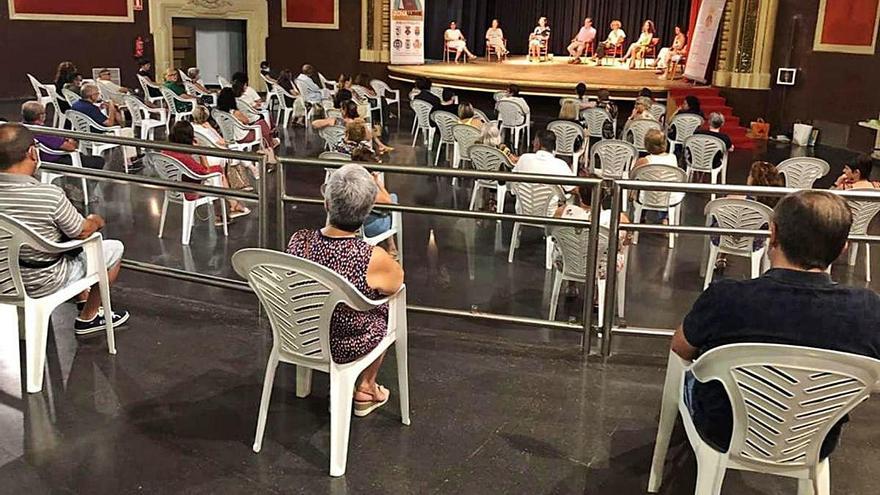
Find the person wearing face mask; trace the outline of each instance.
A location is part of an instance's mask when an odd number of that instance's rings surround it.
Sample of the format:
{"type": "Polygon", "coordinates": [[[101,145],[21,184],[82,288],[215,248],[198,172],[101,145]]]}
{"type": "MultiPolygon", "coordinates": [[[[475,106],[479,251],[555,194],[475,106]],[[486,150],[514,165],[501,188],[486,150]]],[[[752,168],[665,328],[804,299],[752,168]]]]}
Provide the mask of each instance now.
{"type": "MultiPolygon", "coordinates": [[[[41,184],[34,176],[39,164],[39,155],[32,132],[20,124],[2,124],[0,128],[0,212],[26,225],[42,237],[53,242],[87,238],[104,227],[104,219],[95,213],[83,218],[60,188],[51,184],[41,184]]],[[[31,298],[43,297],[84,278],[87,272],[87,260],[84,253],[47,254],[26,246],[21,249],[19,261],[24,288],[31,298]]],[[[101,301],[100,293],[95,286],[75,297],[79,313],[74,323],[75,335],[87,335],[105,330],[108,314],[100,310],[101,301]]],[[[111,286],[117,279],[124,250],[123,244],[118,241],[104,239],[103,252],[111,286]]],[[[124,325],[131,315],[126,311],[117,309],[111,314],[114,327],[124,325]]]]}

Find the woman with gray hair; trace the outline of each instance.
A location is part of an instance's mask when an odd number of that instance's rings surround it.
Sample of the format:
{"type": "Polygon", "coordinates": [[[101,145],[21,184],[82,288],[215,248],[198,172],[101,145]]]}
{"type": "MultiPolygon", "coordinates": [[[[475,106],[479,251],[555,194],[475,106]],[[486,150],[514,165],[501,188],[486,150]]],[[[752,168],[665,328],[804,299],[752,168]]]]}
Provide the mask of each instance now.
{"type": "MultiPolygon", "coordinates": [[[[325,266],[351,282],[362,294],[371,299],[378,299],[396,293],[402,285],[404,273],[399,264],[381,247],[369,245],[358,237],[357,231],[361,228],[373,208],[379,188],[374,177],[360,165],[348,164],[331,174],[323,188],[328,221],[326,226],[319,230],[305,229],[293,234],[288,245],[287,252],[325,266]]],[[[388,306],[384,305],[363,313],[341,305],[334,310],[330,327],[330,346],[333,360],[338,363],[352,362],[371,352],[386,335],[388,320],[388,306]]],[[[362,374],[354,395],[354,415],[363,417],[386,403],[390,395],[388,389],[376,383],[376,378],[384,356],[376,359],[362,374]]]]}
{"type": "Polygon", "coordinates": [[[502,136],[497,124],[493,123],[487,123],[481,127],[481,134],[476,142],[480,144],[491,146],[496,148],[504,154],[512,164],[516,164],[519,157],[517,156],[504,144],[502,136]]]}

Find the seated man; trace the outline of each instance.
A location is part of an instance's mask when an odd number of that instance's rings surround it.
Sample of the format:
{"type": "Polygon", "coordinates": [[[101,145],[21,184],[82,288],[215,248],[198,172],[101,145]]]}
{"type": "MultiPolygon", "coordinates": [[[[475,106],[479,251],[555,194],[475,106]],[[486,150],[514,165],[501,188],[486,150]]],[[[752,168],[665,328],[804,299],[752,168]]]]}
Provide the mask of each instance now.
{"type": "Polygon", "coordinates": [[[520,96],[520,89],[518,85],[514,84],[510,84],[501,101],[513,101],[517,103],[522,109],[525,114],[530,114],[530,108],[528,104],[524,98],[520,96]]]}
{"type": "Polygon", "coordinates": [[[318,78],[317,73],[313,66],[309,64],[305,64],[302,68],[302,72],[296,78],[297,85],[301,92],[306,103],[311,104],[320,104],[322,100],[329,97],[329,92],[321,88],[314,78],[318,78]]]}
{"type": "MultiPolygon", "coordinates": [[[[750,280],[721,280],[711,285],[700,296],[673,336],[671,349],[683,359],[690,361],[712,348],[735,343],[772,343],[820,348],[880,358],[880,297],[874,291],[836,285],[825,271],[845,248],[853,217],[845,200],[829,192],[806,190],[783,197],[775,208],[770,225],[769,252],[772,268],[761,277],[750,280]]],[[[732,410],[723,386],[717,382],[698,383],[690,374],[685,382],[685,399],[697,429],[703,439],[723,452],[729,448],[732,432],[732,410]]],[[[821,448],[821,457],[826,457],[836,446],[843,420],[830,430],[821,448]]]]}
{"type": "Polygon", "coordinates": [[[123,93],[127,94],[131,92],[128,88],[119,85],[114,82],[111,77],[111,71],[108,69],[101,69],[98,75],[97,83],[102,85],[106,88],[110,89],[113,92],[119,93],[123,93]]]}
{"type": "MultiPolygon", "coordinates": [[[[30,125],[45,126],[46,111],[42,104],[36,101],[30,101],[23,104],[21,110],[21,115],[22,123],[30,125]]],[[[65,151],[74,151],[78,150],[78,140],[61,137],[37,134],[34,139],[50,149],[65,151]]],[[[93,156],[82,154],[80,158],[83,167],[95,169],[103,169],[105,162],[101,156],[93,156]]],[[[58,155],[47,153],[41,153],[40,157],[43,162],[51,162],[72,165],[72,161],[69,155],[58,155]]]]}
{"type": "Polygon", "coordinates": [[[71,109],[84,114],[92,119],[96,123],[106,127],[110,127],[123,124],[123,120],[120,112],[112,101],[102,102],[99,88],[94,84],[87,84],[82,87],[81,94],[82,98],[73,104],[71,109]]]}
{"type": "Polygon", "coordinates": [[[588,17],[584,21],[584,25],[581,27],[576,36],[571,42],[567,48],[570,57],[569,64],[576,64],[581,63],[581,55],[585,53],[586,49],[594,44],[597,32],[595,28],[592,25],[592,19],[588,17]]]}
{"type": "MultiPolygon", "coordinates": [[[[697,129],[693,134],[702,135],[707,135],[717,137],[723,141],[728,152],[734,152],[734,146],[730,137],[721,130],[725,122],[725,118],[722,113],[714,112],[709,115],[709,129],[697,129]]],[[[717,153],[713,160],[713,168],[717,168],[722,165],[723,157],[721,153],[717,153]]]]}
{"type": "MultiPolygon", "coordinates": [[[[568,176],[575,176],[570,165],[555,156],[551,153],[556,149],[556,136],[552,131],[546,130],[541,130],[537,134],[533,144],[535,153],[527,153],[520,156],[513,170],[516,173],[568,176]]],[[[573,190],[576,186],[572,185],[566,185],[562,188],[567,191],[573,190]]]]}
{"type": "MultiPolygon", "coordinates": [[[[9,216],[27,225],[44,238],[56,242],[72,239],[84,239],[103,228],[105,222],[100,216],[92,214],[85,218],[80,215],[59,187],[49,184],[42,184],[34,178],[39,158],[31,131],[19,124],[0,124],[0,211],[9,216]]],[[[87,272],[87,260],[84,253],[46,254],[24,246],[20,254],[21,276],[30,297],[43,297],[65,286],[82,279],[87,272]]],[[[100,309],[101,299],[97,286],[77,296],[79,315],[73,324],[76,335],[86,335],[105,330],[106,316],[100,309]]],[[[103,252],[110,282],[114,283],[118,275],[124,248],[121,242],[112,240],[103,240],[103,252]]],[[[129,318],[129,312],[116,310],[112,316],[114,325],[123,325],[129,318]]]]}

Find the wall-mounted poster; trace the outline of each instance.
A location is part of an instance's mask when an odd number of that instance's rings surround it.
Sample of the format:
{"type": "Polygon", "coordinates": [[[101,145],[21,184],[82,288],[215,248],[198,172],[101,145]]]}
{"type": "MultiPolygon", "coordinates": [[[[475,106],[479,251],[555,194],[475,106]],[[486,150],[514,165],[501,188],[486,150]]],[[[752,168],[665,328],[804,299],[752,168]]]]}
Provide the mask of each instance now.
{"type": "Polygon", "coordinates": [[[8,0],[10,20],[33,20],[107,22],[134,22],[133,5],[133,0],[8,0]]]}
{"type": "Polygon", "coordinates": [[[339,29],[339,7],[338,0],[282,0],[282,27],[304,28],[317,29],[339,29]]]}
{"type": "Polygon", "coordinates": [[[424,5],[423,0],[393,0],[391,16],[391,47],[390,52],[391,64],[424,64],[424,5]]]}
{"type": "Polygon", "coordinates": [[[818,16],[813,49],[817,51],[850,53],[871,55],[875,53],[878,30],[880,23],[880,0],[820,0],[818,16]]]}

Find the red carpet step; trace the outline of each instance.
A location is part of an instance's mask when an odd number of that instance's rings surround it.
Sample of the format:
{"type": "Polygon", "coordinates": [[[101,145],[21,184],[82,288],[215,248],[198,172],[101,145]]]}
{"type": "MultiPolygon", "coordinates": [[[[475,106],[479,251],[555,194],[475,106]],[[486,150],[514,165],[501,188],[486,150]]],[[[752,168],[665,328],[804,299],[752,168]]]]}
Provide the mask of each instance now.
{"type": "Polygon", "coordinates": [[[722,129],[731,139],[736,149],[754,149],[756,145],[755,141],[747,136],[748,129],[742,125],[738,116],[734,115],[734,109],[726,104],[726,99],[722,96],[717,88],[709,86],[701,86],[685,89],[670,89],[668,93],[670,101],[669,105],[678,105],[687,95],[695,95],[700,101],[702,110],[706,116],[713,112],[718,112],[725,116],[725,124],[722,129]]]}

